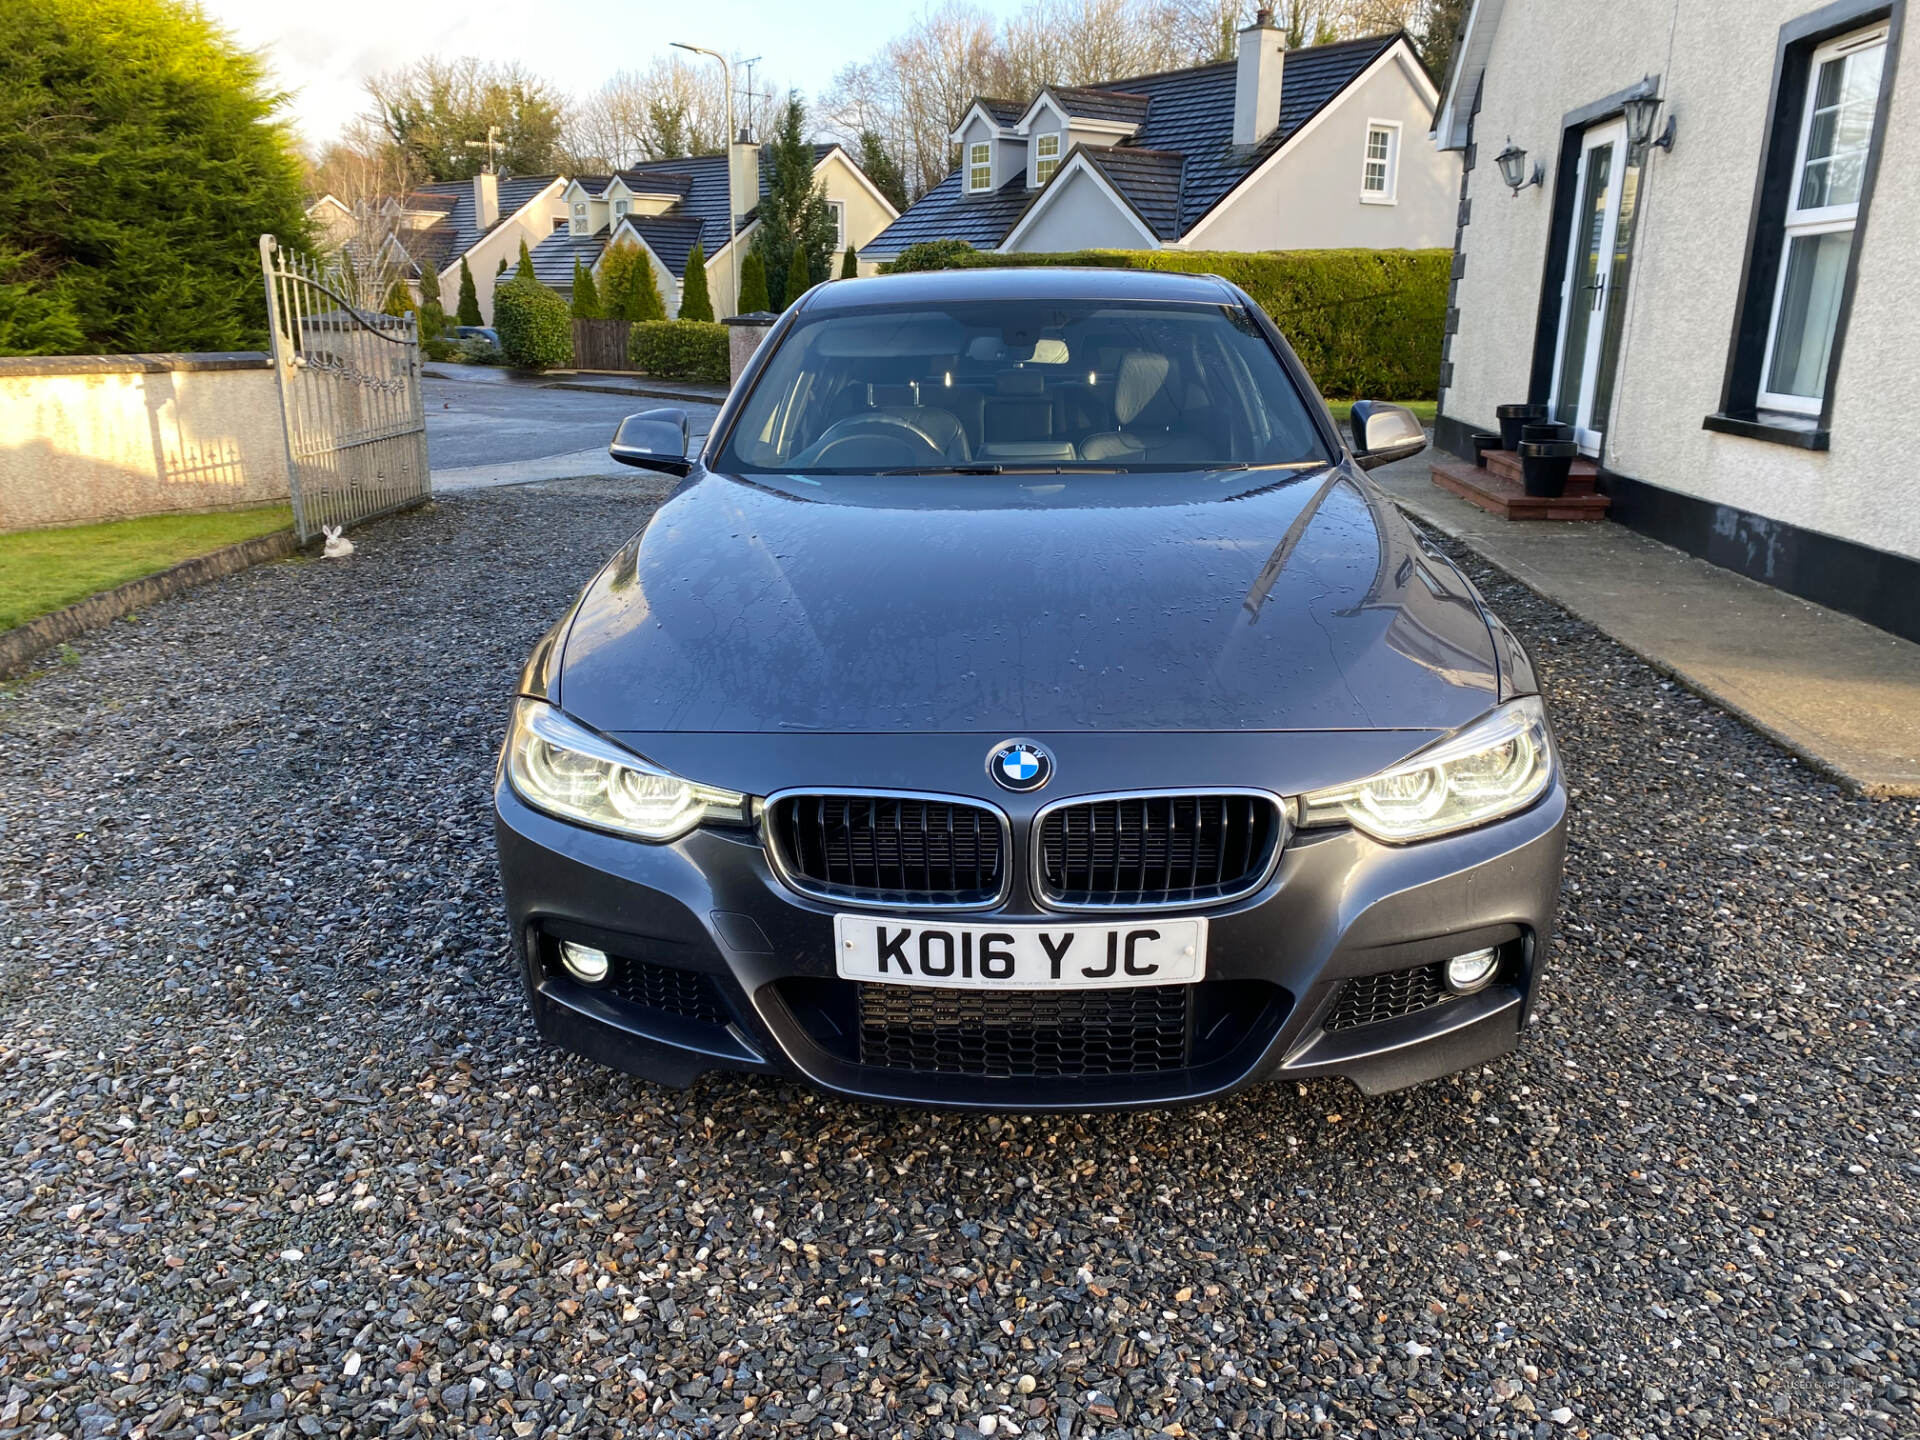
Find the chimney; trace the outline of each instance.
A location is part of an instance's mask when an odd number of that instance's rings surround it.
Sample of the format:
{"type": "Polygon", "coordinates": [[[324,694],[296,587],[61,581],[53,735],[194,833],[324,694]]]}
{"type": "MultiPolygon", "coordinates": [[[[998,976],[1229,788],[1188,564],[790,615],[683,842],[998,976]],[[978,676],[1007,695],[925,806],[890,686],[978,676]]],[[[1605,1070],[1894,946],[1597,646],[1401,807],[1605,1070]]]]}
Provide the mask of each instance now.
{"type": "Polygon", "coordinates": [[[1239,31],[1232,143],[1240,148],[1256,144],[1279,124],[1283,69],[1286,50],[1284,32],[1274,25],[1271,9],[1263,7],[1257,10],[1253,22],[1239,31]]]}
{"type": "Polygon", "coordinates": [[[473,179],[473,189],[476,227],[481,233],[490,230],[499,220],[499,208],[497,174],[491,170],[483,170],[476,173],[473,179]]]}
{"type": "Polygon", "coordinates": [[[729,148],[729,178],[732,211],[737,220],[759,205],[760,183],[759,145],[751,140],[749,129],[743,123],[738,135],[729,148]]]}

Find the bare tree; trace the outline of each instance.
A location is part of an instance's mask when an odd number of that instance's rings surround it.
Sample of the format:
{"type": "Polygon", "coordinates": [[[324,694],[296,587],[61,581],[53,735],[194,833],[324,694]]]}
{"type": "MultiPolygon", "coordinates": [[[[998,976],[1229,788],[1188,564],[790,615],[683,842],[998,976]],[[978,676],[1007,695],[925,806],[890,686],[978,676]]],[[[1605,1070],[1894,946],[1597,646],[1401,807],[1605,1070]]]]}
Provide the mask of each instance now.
{"type": "MultiPolygon", "coordinates": [[[[617,72],[599,90],[577,102],[570,111],[564,146],[573,169],[609,170],[644,161],[693,154],[719,154],[727,147],[725,97],[721,73],[710,61],[694,60],[677,53],[657,56],[642,70],[617,72]]],[[[753,75],[753,93],[747,93],[747,72],[735,62],[735,121],[763,140],[776,122],[776,97],[784,103],[784,90],[761,73],[753,75]]]]}

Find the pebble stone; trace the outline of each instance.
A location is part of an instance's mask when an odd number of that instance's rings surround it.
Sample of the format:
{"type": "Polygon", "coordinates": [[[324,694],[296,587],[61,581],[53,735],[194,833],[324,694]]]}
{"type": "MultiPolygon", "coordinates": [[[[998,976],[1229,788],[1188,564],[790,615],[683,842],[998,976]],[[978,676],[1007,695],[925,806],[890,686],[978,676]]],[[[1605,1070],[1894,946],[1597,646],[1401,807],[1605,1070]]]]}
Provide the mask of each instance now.
{"type": "Polygon", "coordinates": [[[779,1081],[713,1078],[673,1093],[549,1052],[536,1041],[511,976],[490,836],[489,791],[511,683],[530,644],[665,490],[644,480],[592,480],[477,492],[360,528],[350,560],[276,563],[205,587],[93,634],[0,697],[0,1436],[75,1437],[925,1437],[1856,1437],[1920,1432],[1916,1108],[1920,806],[1859,800],[1505,577],[1468,566],[1541,667],[1574,796],[1568,883],[1538,1019],[1511,1060],[1372,1100],[1337,1082],[1258,1087],[1222,1102],[1162,1113],[1024,1119],[867,1108],[779,1081]]]}

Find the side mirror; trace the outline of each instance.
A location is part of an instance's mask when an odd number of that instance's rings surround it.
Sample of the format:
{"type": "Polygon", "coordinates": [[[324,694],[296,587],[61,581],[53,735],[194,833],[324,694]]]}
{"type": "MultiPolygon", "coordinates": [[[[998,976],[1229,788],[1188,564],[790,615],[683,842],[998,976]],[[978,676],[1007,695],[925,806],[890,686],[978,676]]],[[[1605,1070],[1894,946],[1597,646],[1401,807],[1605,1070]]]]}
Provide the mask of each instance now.
{"type": "Polygon", "coordinates": [[[662,408],[630,415],[621,422],[609,447],[609,457],[623,464],[655,470],[677,476],[686,476],[694,467],[687,454],[689,443],[689,422],[685,411],[675,408],[662,408]]]}
{"type": "Polygon", "coordinates": [[[1406,407],[1384,402],[1361,400],[1351,406],[1350,420],[1355,458],[1362,468],[1368,470],[1418,454],[1427,446],[1425,431],[1417,416],[1406,407]]]}

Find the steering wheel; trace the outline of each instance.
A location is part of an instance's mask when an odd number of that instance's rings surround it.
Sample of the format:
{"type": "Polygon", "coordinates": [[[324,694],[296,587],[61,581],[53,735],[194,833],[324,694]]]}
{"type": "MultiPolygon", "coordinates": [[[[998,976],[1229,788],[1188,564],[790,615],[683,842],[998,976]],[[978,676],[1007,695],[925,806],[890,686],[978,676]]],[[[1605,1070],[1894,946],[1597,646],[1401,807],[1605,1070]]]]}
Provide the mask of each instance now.
{"type": "Polygon", "coordinates": [[[945,458],[945,452],[936,440],[905,417],[887,414],[868,414],[848,417],[830,426],[813,448],[809,461],[816,464],[827,464],[836,451],[861,450],[860,458],[842,460],[842,464],[901,466],[937,463],[945,458]],[[890,456],[875,456],[874,448],[895,452],[890,456]]]}

